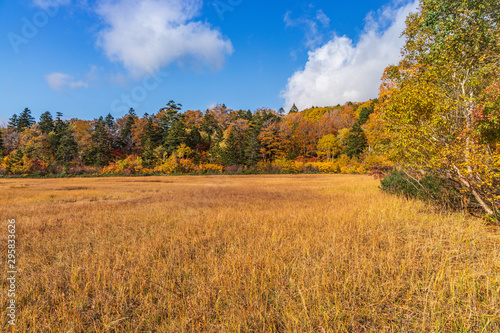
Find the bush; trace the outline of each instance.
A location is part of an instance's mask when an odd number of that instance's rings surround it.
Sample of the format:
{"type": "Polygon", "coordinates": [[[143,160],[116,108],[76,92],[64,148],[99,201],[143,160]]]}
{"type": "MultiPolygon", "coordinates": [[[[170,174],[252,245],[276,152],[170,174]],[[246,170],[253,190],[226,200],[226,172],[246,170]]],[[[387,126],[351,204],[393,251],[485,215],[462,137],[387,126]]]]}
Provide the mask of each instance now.
{"type": "Polygon", "coordinates": [[[475,202],[471,196],[465,197],[460,191],[459,186],[450,180],[436,176],[437,175],[428,174],[421,176],[416,175],[411,177],[403,171],[394,170],[381,180],[381,190],[392,194],[401,195],[407,198],[413,198],[417,199],[451,209],[463,209],[475,207],[475,202]]]}
{"type": "Polygon", "coordinates": [[[100,174],[102,170],[102,168],[93,166],[77,166],[70,168],[67,172],[68,174],[73,176],[84,175],[89,175],[100,174]]]}
{"type": "Polygon", "coordinates": [[[203,173],[222,173],[224,168],[223,166],[218,164],[204,163],[200,163],[199,168],[199,170],[203,173]]]}
{"type": "Polygon", "coordinates": [[[224,172],[234,174],[241,174],[245,168],[245,166],[240,164],[236,164],[238,165],[234,165],[228,166],[224,168],[224,172]]]}

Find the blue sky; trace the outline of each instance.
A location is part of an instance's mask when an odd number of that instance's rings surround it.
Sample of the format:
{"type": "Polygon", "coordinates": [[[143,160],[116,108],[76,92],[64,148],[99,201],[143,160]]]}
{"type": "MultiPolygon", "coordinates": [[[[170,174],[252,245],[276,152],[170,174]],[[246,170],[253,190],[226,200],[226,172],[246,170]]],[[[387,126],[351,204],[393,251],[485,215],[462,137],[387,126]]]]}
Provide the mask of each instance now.
{"type": "Polygon", "coordinates": [[[45,111],[62,112],[68,118],[90,119],[110,113],[115,117],[121,117],[131,106],[140,114],[156,112],[170,100],[181,103],[184,110],[203,110],[218,103],[224,103],[232,109],[289,108],[293,102],[300,108],[341,104],[347,101],[361,101],[376,97],[383,69],[389,64],[397,62],[403,41],[400,37],[407,14],[416,9],[416,3],[402,0],[326,1],[194,0],[21,0],[0,2],[0,92],[0,123],[28,106],[36,118],[45,111]]]}

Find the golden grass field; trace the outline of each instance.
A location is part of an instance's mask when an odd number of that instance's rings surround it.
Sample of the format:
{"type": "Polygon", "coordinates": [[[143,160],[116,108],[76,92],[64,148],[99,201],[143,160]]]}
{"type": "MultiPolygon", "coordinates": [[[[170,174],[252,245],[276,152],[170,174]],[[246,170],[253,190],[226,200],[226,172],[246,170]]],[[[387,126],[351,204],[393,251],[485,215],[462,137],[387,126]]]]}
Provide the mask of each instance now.
{"type": "MultiPolygon", "coordinates": [[[[195,176],[128,178],[1,179],[0,184],[2,262],[7,261],[7,219],[16,218],[17,287],[16,332],[500,332],[500,232],[483,221],[460,214],[440,213],[423,204],[384,194],[378,188],[379,182],[368,176],[352,175],[261,175],[255,176],[195,176]]],[[[1,312],[3,330],[7,331],[7,269],[4,264],[1,275],[1,312]]]]}

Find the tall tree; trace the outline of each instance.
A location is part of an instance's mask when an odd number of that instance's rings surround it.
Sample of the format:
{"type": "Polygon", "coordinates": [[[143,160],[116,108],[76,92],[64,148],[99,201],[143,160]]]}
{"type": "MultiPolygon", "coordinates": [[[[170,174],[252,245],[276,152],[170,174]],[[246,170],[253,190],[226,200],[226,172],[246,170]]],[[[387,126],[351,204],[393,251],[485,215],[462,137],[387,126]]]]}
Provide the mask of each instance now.
{"type": "Polygon", "coordinates": [[[229,166],[243,163],[242,162],[242,153],[240,145],[238,141],[237,135],[234,130],[230,129],[228,136],[225,142],[226,147],[224,148],[222,156],[224,165],[229,166]]]}
{"type": "Polygon", "coordinates": [[[28,128],[35,123],[35,118],[31,115],[31,111],[27,108],[25,108],[23,112],[20,115],[18,119],[17,124],[18,131],[22,131],[23,129],[28,128]]]}
{"type": "Polygon", "coordinates": [[[180,144],[185,143],[186,139],[186,130],[184,124],[181,120],[176,119],[173,122],[169,130],[167,135],[164,140],[164,146],[170,154],[174,152],[180,144]]]}
{"type": "Polygon", "coordinates": [[[6,151],[4,146],[3,137],[3,131],[4,131],[1,127],[0,129],[0,159],[4,157],[6,155],[6,151]]]}
{"type": "Polygon", "coordinates": [[[135,109],[131,108],[130,109],[126,118],[125,124],[119,134],[121,146],[125,154],[131,154],[133,150],[134,143],[132,131],[132,127],[134,126],[136,119],[135,109]]]}
{"type": "Polygon", "coordinates": [[[18,118],[17,114],[13,114],[13,115],[9,120],[7,127],[7,128],[12,129],[17,131],[18,125],[18,118]]]}
{"type": "Polygon", "coordinates": [[[324,136],[318,141],[317,149],[318,147],[318,156],[326,155],[327,159],[327,161],[329,161],[338,154],[339,154],[342,149],[342,146],[335,135],[333,134],[329,134],[324,136]]]}
{"type": "Polygon", "coordinates": [[[38,124],[40,129],[43,134],[47,134],[54,130],[54,121],[50,112],[46,110],[40,117],[39,123],[38,124]]]}
{"type": "Polygon", "coordinates": [[[499,1],[451,0],[422,0],[419,11],[409,16],[404,34],[407,38],[403,53],[404,57],[400,64],[386,70],[386,81],[381,90],[382,112],[393,139],[390,146],[392,157],[408,169],[436,175],[449,179],[459,187],[460,192],[473,196],[483,211],[499,220],[499,202],[500,174],[496,171],[499,158],[491,142],[482,142],[481,133],[475,126],[475,112],[481,104],[486,89],[497,84],[500,67],[500,7],[499,1]]]}
{"type": "Polygon", "coordinates": [[[359,157],[364,151],[367,147],[367,140],[363,130],[358,122],[356,122],[349,131],[346,140],[346,145],[344,148],[343,153],[350,157],[359,157]]]}
{"type": "Polygon", "coordinates": [[[90,137],[90,147],[85,156],[87,163],[94,165],[102,166],[106,166],[112,159],[112,142],[106,127],[103,117],[100,117],[95,123],[93,131],[90,137]]]}
{"type": "Polygon", "coordinates": [[[66,165],[72,161],[72,160],[78,156],[78,149],[79,147],[74,135],[73,131],[68,124],[59,134],[58,132],[59,138],[59,144],[55,153],[56,162],[57,161],[66,165]]]}
{"type": "Polygon", "coordinates": [[[245,142],[244,151],[244,157],[246,165],[255,165],[259,159],[261,147],[258,137],[260,133],[257,129],[250,129],[245,142]]]}
{"type": "Polygon", "coordinates": [[[199,149],[201,144],[203,144],[203,140],[201,136],[200,132],[196,126],[193,126],[187,137],[186,142],[187,140],[187,144],[191,149],[195,150],[199,149]]]}

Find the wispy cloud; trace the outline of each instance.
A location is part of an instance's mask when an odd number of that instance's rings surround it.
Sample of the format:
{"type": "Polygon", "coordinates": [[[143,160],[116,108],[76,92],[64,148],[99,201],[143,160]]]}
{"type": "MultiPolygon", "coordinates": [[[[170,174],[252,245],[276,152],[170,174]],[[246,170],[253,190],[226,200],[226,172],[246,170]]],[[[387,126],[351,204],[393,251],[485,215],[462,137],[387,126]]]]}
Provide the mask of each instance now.
{"type": "Polygon", "coordinates": [[[294,102],[301,109],[317,105],[323,106],[341,104],[347,101],[363,101],[377,96],[380,80],[384,70],[389,65],[398,62],[404,41],[400,36],[405,26],[405,20],[409,13],[416,10],[419,1],[415,1],[402,6],[385,7],[377,12],[368,14],[365,27],[356,45],[350,38],[336,36],[326,44],[313,50],[308,53],[309,58],[304,69],[296,72],[289,78],[286,88],[281,94],[288,110],[294,102]]]}
{"type": "Polygon", "coordinates": [[[187,62],[195,60],[197,64],[217,69],[221,68],[225,61],[225,57],[233,53],[232,43],[219,32],[207,23],[193,20],[199,15],[202,4],[202,0],[104,0],[98,7],[97,12],[105,23],[105,27],[99,32],[98,44],[104,51],[107,57],[113,61],[121,62],[128,71],[137,77],[144,75],[152,71],[158,71],[162,66],[166,66],[176,61],[187,62]]]}
{"type": "Polygon", "coordinates": [[[76,81],[73,76],[69,75],[70,74],[54,72],[45,76],[46,81],[51,88],[59,92],[63,92],[67,88],[71,89],[86,88],[88,87],[88,83],[80,80],[76,81]]]}
{"type": "Polygon", "coordinates": [[[325,35],[324,30],[328,29],[330,25],[330,20],[321,9],[316,11],[314,15],[308,14],[307,13],[297,18],[292,18],[292,11],[287,11],[284,17],[285,26],[288,28],[293,27],[298,27],[304,30],[305,34],[305,46],[309,48],[313,48],[318,46],[318,45],[322,44],[325,35]]]}
{"type": "Polygon", "coordinates": [[[33,0],[33,4],[38,7],[42,9],[55,8],[53,7],[64,6],[69,5],[71,2],[71,0],[33,0]]]}

